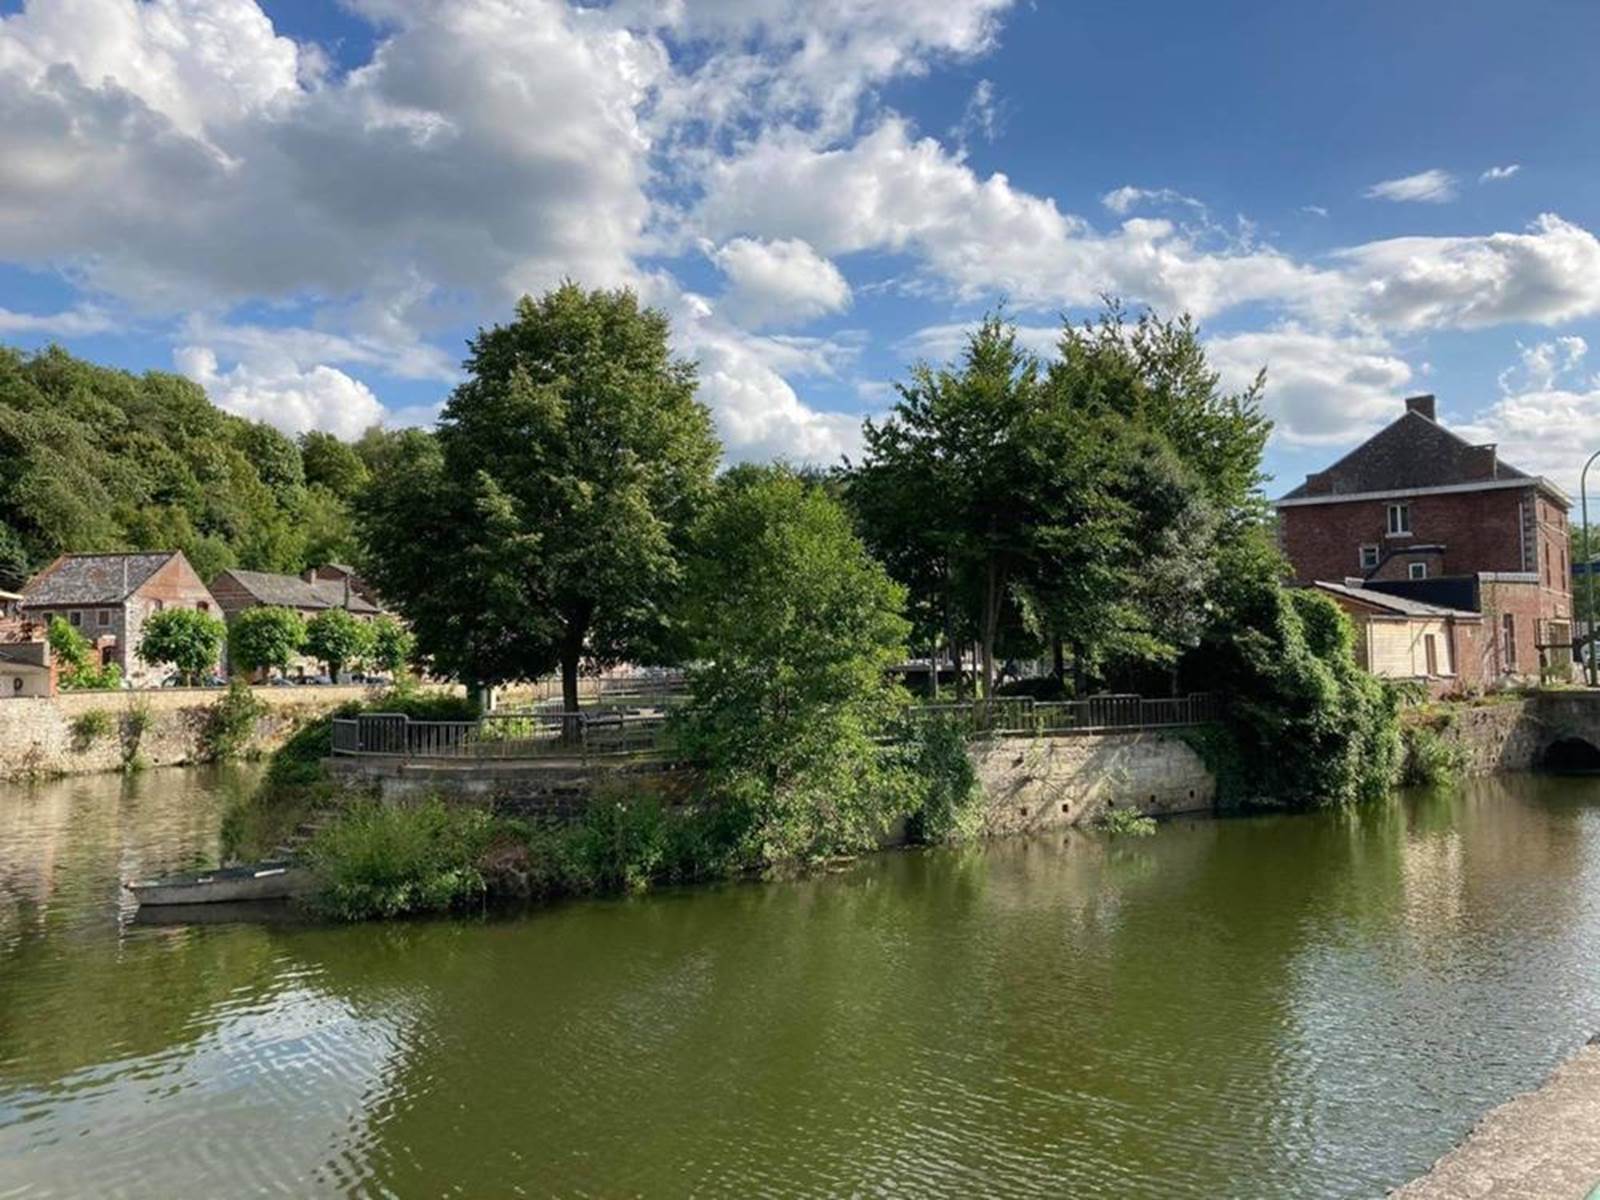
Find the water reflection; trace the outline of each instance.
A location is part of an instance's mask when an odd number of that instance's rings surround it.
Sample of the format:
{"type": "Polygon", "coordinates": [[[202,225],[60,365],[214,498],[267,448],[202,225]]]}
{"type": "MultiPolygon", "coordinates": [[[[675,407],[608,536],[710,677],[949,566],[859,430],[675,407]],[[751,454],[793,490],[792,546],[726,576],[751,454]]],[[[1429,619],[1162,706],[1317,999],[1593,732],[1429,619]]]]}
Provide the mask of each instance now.
{"type": "Polygon", "coordinates": [[[104,1194],[176,1196],[277,1190],[295,1194],[839,1194],[1333,1197],[1376,1194],[1423,1168],[1491,1104],[1530,1084],[1599,1024],[1600,781],[1498,779],[1351,814],[1174,822],[1142,842],[1083,835],[878,858],[838,875],[775,886],[734,886],[490,918],[339,929],[300,925],[143,928],[120,921],[113,884],[129,863],[171,865],[214,840],[217,780],[186,776],[181,788],[66,796],[0,795],[0,890],[11,922],[0,948],[0,1196],[104,1194]]]}

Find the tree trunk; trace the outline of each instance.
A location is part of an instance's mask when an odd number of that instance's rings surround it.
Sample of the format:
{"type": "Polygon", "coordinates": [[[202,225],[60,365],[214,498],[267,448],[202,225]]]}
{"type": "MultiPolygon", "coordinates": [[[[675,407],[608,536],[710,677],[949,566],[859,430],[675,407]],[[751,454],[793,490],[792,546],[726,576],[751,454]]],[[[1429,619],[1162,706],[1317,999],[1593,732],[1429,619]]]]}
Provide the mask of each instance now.
{"type": "MultiPolygon", "coordinates": [[[[580,710],[579,685],[579,670],[587,629],[587,614],[568,619],[561,651],[563,713],[578,714],[580,710]]],[[[564,722],[563,736],[570,741],[578,741],[581,736],[582,721],[574,715],[571,720],[564,722]]]]}
{"type": "Polygon", "coordinates": [[[1083,642],[1075,640],[1073,644],[1074,663],[1073,668],[1074,698],[1079,699],[1084,697],[1087,687],[1087,681],[1085,667],[1085,652],[1083,642]]]}
{"type": "Polygon", "coordinates": [[[995,676],[994,648],[997,635],[1001,598],[1003,594],[1003,572],[991,556],[986,571],[981,652],[982,692],[984,700],[993,699],[995,676]]]}
{"type": "Polygon", "coordinates": [[[1054,676],[1058,682],[1064,685],[1066,676],[1063,641],[1059,635],[1052,638],[1053,670],[1054,676]]]}

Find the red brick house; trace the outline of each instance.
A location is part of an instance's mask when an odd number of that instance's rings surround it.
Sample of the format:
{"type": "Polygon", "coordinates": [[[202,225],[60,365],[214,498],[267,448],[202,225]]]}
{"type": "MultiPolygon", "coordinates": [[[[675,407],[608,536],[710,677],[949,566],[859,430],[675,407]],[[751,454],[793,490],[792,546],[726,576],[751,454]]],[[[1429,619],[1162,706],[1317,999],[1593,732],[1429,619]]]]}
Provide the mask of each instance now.
{"type": "Polygon", "coordinates": [[[1571,673],[1571,605],[1567,516],[1571,501],[1555,484],[1499,460],[1495,445],[1473,445],[1437,423],[1433,395],[1408,398],[1401,417],[1326,469],[1313,474],[1277,502],[1280,540],[1298,583],[1335,582],[1483,615],[1485,628],[1478,651],[1480,662],[1462,668],[1488,683],[1504,677],[1571,673]]]}
{"type": "Polygon", "coordinates": [[[156,611],[177,607],[217,613],[217,603],[181,551],[100,554],[68,554],[60,556],[30,580],[21,592],[20,613],[29,621],[46,628],[51,618],[59,615],[89,640],[104,664],[116,663],[130,684],[137,687],[155,685],[166,669],[145,663],[135,652],[146,620],[156,611]]]}

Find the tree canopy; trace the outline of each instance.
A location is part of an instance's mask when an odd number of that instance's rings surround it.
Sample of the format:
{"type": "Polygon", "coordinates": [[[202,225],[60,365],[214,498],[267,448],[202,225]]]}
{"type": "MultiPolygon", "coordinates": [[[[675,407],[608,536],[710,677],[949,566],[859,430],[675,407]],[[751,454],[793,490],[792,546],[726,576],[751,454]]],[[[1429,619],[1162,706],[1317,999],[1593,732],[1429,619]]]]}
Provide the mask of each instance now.
{"type": "Polygon", "coordinates": [[[83,362],[55,346],[31,355],[0,346],[0,583],[12,587],[60,552],[181,549],[204,580],[231,566],[295,573],[317,562],[353,557],[356,549],[347,510],[349,478],[361,476],[329,443],[361,461],[360,450],[315,434],[317,474],[308,473],[302,447],[270,426],[225,413],[211,404],[198,384],[174,374],[153,371],[140,376],[83,362]],[[340,470],[324,465],[330,457],[340,458],[340,470]]]}
{"type": "Polygon", "coordinates": [[[569,282],[537,299],[523,297],[510,324],[480,331],[470,344],[466,380],[453,391],[434,436],[409,435],[396,446],[397,462],[377,472],[359,503],[359,529],[370,549],[369,578],[408,620],[423,652],[438,669],[484,684],[538,677],[560,666],[565,703],[575,709],[580,664],[658,661],[672,653],[672,600],[681,579],[685,531],[707,493],[720,450],[707,409],[696,400],[693,364],[670,355],[666,317],[640,305],[631,290],[589,291],[569,282]]]}
{"type": "Polygon", "coordinates": [[[246,609],[233,618],[228,626],[227,641],[230,662],[233,668],[247,672],[275,668],[284,672],[301,651],[306,638],[306,623],[298,611],[289,608],[264,605],[246,609]]]}
{"type": "Polygon", "coordinates": [[[374,650],[374,638],[370,625],[357,619],[344,608],[329,608],[318,613],[306,623],[304,646],[306,652],[325,664],[329,678],[335,682],[346,664],[364,661],[374,650]]]}
{"type": "Polygon", "coordinates": [[[176,668],[186,683],[193,683],[199,675],[217,664],[226,631],[224,624],[219,618],[195,609],[167,608],[153,614],[145,620],[136,652],[148,664],[168,664],[176,668]]]}

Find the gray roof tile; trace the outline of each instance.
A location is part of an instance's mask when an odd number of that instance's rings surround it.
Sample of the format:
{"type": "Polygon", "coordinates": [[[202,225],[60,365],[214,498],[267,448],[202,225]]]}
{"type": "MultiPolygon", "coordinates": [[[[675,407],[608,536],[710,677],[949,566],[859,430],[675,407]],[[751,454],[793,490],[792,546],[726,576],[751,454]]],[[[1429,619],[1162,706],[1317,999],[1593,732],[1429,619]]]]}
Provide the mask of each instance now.
{"type": "Polygon", "coordinates": [[[177,554],[177,551],[116,554],[72,554],[64,556],[31,580],[23,589],[23,605],[34,607],[71,605],[120,604],[177,554]]]}

